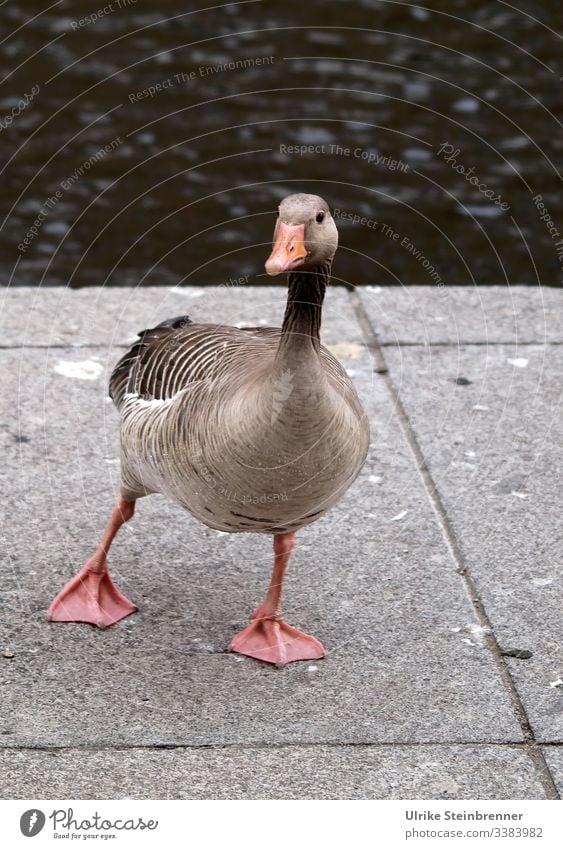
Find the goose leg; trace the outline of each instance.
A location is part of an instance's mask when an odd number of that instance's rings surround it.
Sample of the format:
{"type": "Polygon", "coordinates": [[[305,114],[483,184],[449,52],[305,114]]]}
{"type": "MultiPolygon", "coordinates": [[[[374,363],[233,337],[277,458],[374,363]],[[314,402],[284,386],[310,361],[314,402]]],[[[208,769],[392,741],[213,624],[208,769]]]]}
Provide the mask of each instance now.
{"type": "Polygon", "coordinates": [[[274,566],[270,584],[265,600],[251,615],[251,624],[233,638],[229,648],[233,651],[278,665],[283,665],[293,661],[318,659],[324,656],[324,648],[317,639],[285,623],[281,616],[281,598],[283,578],[295,544],[295,533],[282,533],[274,535],[274,566]]]}
{"type": "Polygon", "coordinates": [[[111,517],[97,550],[82,569],[72,578],[58,594],[49,607],[48,618],[53,621],[62,622],[86,622],[104,628],[117,622],[137,609],[129,600],[118,591],[111,579],[107,566],[107,553],[113,540],[121,526],[134,515],[135,502],[119,498],[112,511],[111,517]]]}

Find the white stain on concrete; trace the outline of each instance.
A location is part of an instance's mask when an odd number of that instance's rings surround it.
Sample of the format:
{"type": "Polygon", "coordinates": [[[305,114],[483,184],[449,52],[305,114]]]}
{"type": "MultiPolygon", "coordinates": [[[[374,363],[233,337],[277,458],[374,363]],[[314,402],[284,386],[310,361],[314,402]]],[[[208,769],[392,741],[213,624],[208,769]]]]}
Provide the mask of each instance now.
{"type": "Polygon", "coordinates": [[[196,298],[200,297],[205,294],[205,290],[185,287],[174,286],[169,289],[171,292],[180,294],[190,298],[196,298]]]}
{"type": "Polygon", "coordinates": [[[532,584],[537,587],[543,587],[551,585],[553,583],[553,579],[549,578],[535,578],[533,579],[532,580],[532,584]]]}
{"type": "Polygon", "coordinates": [[[476,647],[484,647],[486,644],[486,636],[491,633],[490,628],[476,623],[468,623],[461,629],[451,629],[469,635],[461,639],[463,643],[476,647]]]}
{"type": "Polygon", "coordinates": [[[102,364],[91,359],[80,361],[68,361],[60,360],[54,367],[54,371],[59,374],[69,378],[85,380],[96,380],[104,371],[102,364]]]}
{"type": "Polygon", "coordinates": [[[364,349],[362,345],[355,343],[345,342],[345,341],[326,346],[337,359],[358,359],[362,356],[364,349]]]}
{"type": "Polygon", "coordinates": [[[407,514],[408,510],[404,510],[389,520],[393,522],[402,520],[407,514]]]}
{"type": "Polygon", "coordinates": [[[513,359],[508,359],[508,363],[516,367],[521,368],[525,368],[528,366],[529,360],[525,358],[515,358],[513,359]]]}

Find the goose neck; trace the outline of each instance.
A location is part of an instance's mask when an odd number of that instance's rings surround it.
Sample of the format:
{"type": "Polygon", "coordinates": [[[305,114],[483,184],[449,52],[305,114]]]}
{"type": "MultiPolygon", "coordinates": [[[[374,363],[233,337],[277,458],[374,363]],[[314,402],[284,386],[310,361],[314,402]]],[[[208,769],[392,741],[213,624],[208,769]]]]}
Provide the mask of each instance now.
{"type": "Polygon", "coordinates": [[[320,331],[323,301],[330,274],[330,262],[306,271],[298,270],[290,272],[287,303],[282,328],[280,350],[291,349],[310,349],[318,351],[320,346],[320,331]]]}

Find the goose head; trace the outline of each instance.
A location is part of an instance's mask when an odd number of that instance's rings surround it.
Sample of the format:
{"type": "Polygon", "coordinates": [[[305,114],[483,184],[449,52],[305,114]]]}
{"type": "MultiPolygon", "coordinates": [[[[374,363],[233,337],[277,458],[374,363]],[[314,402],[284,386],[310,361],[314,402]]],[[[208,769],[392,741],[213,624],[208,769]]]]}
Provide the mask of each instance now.
{"type": "Polygon", "coordinates": [[[265,265],[266,271],[270,276],[299,269],[306,271],[333,260],[338,244],[338,232],[326,201],[317,195],[299,193],[290,195],[283,199],[280,205],[274,234],[272,251],[265,265]]]}

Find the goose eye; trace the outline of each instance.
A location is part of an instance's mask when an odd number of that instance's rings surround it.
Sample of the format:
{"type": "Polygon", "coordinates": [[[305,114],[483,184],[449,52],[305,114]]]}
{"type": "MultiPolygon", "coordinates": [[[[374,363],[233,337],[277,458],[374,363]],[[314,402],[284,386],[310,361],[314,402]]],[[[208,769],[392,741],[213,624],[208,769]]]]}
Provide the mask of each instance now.
{"type": "Polygon", "coordinates": [[[320,224],[324,220],[325,214],[322,210],[321,212],[317,213],[316,218],[316,222],[320,224]]]}

